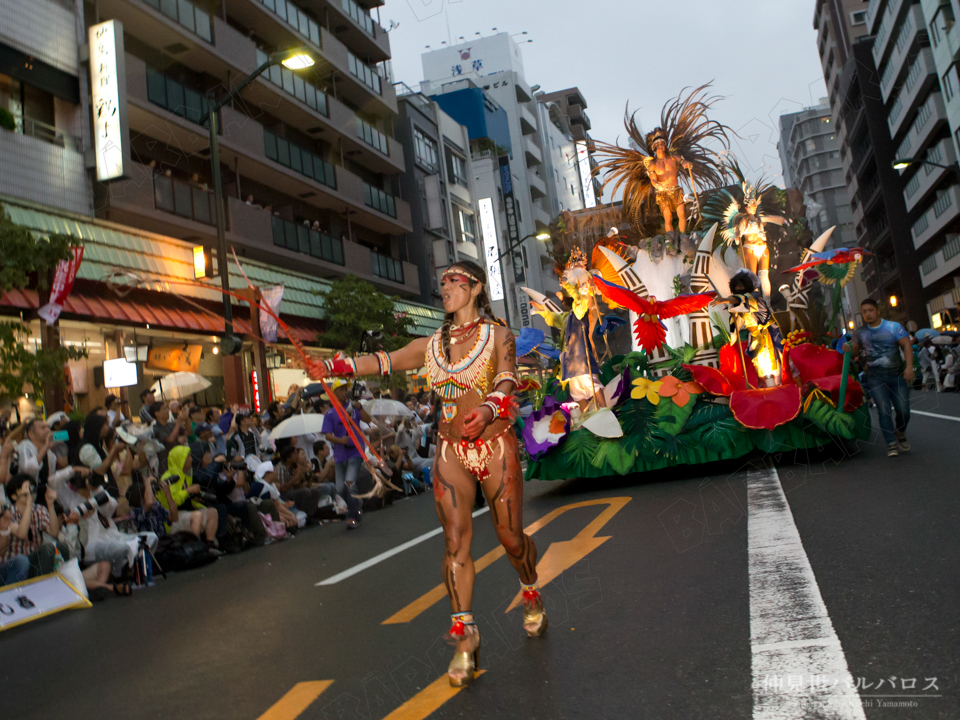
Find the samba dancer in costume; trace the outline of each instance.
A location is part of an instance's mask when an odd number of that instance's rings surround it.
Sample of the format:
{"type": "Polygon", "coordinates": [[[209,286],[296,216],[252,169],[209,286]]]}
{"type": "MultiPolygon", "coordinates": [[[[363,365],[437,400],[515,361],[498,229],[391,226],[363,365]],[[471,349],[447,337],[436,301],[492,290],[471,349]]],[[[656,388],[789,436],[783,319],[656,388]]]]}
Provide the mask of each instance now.
{"type": "Polygon", "coordinates": [[[401,350],[348,360],[336,359],[325,362],[326,375],[368,375],[427,367],[431,385],[441,401],[438,450],[432,473],[437,514],[443,527],[446,547],[442,564],[443,576],[453,610],[451,636],[456,642],[456,653],[448,669],[449,683],[456,688],[471,683],[478,668],[480,637],[471,610],[475,571],[471,553],[472,517],[478,481],[487,499],[498,538],[519,575],[524,599],[524,628],[530,637],[542,636],[548,625],[538,587],[536,570],[537,550],[531,538],[522,531],[522,471],[517,438],[512,426],[513,394],[517,384],[515,337],[491,311],[483,270],[472,262],[462,261],[443,272],[441,291],[446,316],[442,328],[431,337],[416,339],[401,350]]]}

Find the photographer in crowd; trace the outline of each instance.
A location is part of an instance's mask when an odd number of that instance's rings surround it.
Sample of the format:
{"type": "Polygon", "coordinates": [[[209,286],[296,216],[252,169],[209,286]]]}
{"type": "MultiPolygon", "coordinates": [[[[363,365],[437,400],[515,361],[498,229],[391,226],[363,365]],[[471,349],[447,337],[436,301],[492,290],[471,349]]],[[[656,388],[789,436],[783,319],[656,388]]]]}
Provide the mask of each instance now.
{"type": "Polygon", "coordinates": [[[188,413],[186,408],[174,417],[171,407],[162,402],[156,402],[151,406],[150,411],[155,420],[153,427],[153,433],[154,439],[163,445],[163,449],[157,454],[158,465],[157,472],[162,473],[166,472],[169,452],[181,442],[180,436],[188,422],[188,413]]]}
{"type": "Polygon", "coordinates": [[[291,444],[283,448],[276,469],[277,476],[276,484],[284,501],[294,501],[297,508],[306,514],[309,519],[313,519],[316,514],[321,498],[325,496],[333,497],[336,493],[336,489],[333,484],[327,483],[312,487],[309,482],[310,476],[310,465],[307,461],[303,450],[291,444]]]}
{"type": "Polygon", "coordinates": [[[30,567],[30,560],[24,555],[8,553],[12,542],[12,530],[13,518],[11,509],[5,506],[0,508],[0,586],[17,583],[27,579],[30,567]]]}
{"type": "Polygon", "coordinates": [[[19,471],[28,475],[35,481],[41,491],[45,491],[45,487],[55,478],[59,480],[69,480],[74,473],[72,466],[57,470],[57,458],[52,449],[54,444],[53,433],[51,429],[43,419],[34,418],[25,422],[26,428],[25,432],[26,437],[20,444],[18,449],[19,457],[19,471]]]}
{"type": "Polygon", "coordinates": [[[45,491],[42,505],[34,504],[34,498],[37,488],[32,478],[21,472],[7,481],[5,488],[6,496],[13,505],[10,511],[9,542],[3,558],[6,562],[18,555],[26,556],[29,564],[28,577],[34,577],[53,572],[55,558],[58,552],[64,561],[71,556],[67,547],[56,540],[51,539],[47,544],[44,539],[44,532],[55,538],[59,534],[60,528],[55,505],[57,494],[53,488],[48,486],[45,491]]]}

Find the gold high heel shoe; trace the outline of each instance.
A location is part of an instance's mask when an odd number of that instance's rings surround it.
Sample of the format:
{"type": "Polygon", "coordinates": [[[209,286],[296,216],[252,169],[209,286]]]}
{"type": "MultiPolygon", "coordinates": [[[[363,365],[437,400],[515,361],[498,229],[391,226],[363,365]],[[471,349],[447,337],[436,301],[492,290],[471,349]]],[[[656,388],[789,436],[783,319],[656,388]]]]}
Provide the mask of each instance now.
{"type": "Polygon", "coordinates": [[[531,585],[521,583],[524,609],[523,614],[523,626],[529,637],[542,637],[546,631],[548,626],[548,620],[540,593],[538,581],[531,585]]]}
{"type": "MultiPolygon", "coordinates": [[[[474,680],[479,669],[480,640],[479,631],[475,630],[477,638],[477,647],[471,652],[455,652],[454,657],[448,667],[448,679],[451,687],[464,687],[468,685],[474,680]],[[462,676],[455,677],[451,674],[457,671],[463,672],[462,676]]],[[[473,620],[472,612],[452,614],[453,625],[450,631],[450,636],[455,639],[462,637],[466,634],[466,628],[470,626],[476,628],[476,624],[473,620]]]]}

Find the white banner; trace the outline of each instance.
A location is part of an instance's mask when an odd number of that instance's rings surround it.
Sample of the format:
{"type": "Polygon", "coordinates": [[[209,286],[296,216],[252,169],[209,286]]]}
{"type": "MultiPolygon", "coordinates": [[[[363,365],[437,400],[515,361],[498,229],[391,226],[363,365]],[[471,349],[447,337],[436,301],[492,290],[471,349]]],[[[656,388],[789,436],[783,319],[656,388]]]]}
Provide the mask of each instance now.
{"type": "Polygon", "coordinates": [[[63,610],[73,608],[90,607],[90,603],[81,593],[73,589],[59,574],[49,574],[13,585],[0,587],[0,631],[63,610]]]}
{"type": "MultiPolygon", "coordinates": [[[[265,287],[261,289],[261,297],[262,305],[272,310],[275,315],[279,316],[280,312],[280,307],[284,290],[284,285],[280,285],[265,287]]],[[[261,309],[259,316],[261,335],[264,341],[270,343],[276,343],[278,339],[278,324],[276,318],[261,309]]]]}
{"type": "Polygon", "coordinates": [[[495,217],[491,198],[479,199],[478,206],[482,233],[487,277],[487,287],[490,300],[496,301],[504,299],[504,292],[499,257],[499,247],[495,217]]]}

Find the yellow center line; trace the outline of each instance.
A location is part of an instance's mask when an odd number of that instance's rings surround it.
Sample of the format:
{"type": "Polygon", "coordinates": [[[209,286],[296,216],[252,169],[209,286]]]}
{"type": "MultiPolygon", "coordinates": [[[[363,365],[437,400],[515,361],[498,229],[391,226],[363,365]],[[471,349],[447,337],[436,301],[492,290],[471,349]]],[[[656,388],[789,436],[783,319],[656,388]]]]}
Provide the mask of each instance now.
{"type": "MultiPolygon", "coordinates": [[[[444,675],[388,715],[382,720],[423,720],[438,709],[446,702],[452,698],[464,688],[455,688],[450,686],[447,675],[444,675]]],[[[485,670],[477,671],[477,676],[484,674],[485,670]]]]}
{"type": "MultiPolygon", "coordinates": [[[[572,540],[560,545],[552,554],[548,548],[541,557],[542,562],[538,563],[538,571],[542,588],[571,564],[587,554],[609,538],[594,538],[596,533],[632,499],[627,496],[583,501],[560,507],[554,510],[527,526],[524,531],[531,536],[564,513],[574,509],[599,505],[608,506],[572,540]]],[[[437,602],[447,595],[445,586],[441,583],[387,619],[381,624],[394,624],[410,622],[437,602]]],[[[475,573],[480,572],[505,554],[503,547],[499,546],[475,561],[475,573]]],[[[510,609],[517,604],[516,598],[510,609]]]]}
{"type": "Polygon", "coordinates": [[[262,715],[257,720],[294,720],[326,690],[335,681],[331,680],[301,682],[297,684],[276,703],[262,715]]]}

